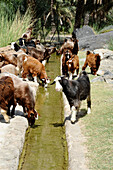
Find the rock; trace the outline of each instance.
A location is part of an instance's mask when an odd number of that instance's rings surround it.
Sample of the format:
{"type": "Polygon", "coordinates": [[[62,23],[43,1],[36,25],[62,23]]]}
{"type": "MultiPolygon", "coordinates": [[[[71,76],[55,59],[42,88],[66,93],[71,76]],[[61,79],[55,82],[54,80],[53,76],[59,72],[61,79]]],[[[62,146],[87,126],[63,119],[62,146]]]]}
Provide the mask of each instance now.
{"type": "Polygon", "coordinates": [[[98,76],[100,76],[104,75],[104,71],[100,70],[98,70],[97,73],[98,76]]]}
{"type": "Polygon", "coordinates": [[[93,52],[97,54],[97,53],[100,54],[101,52],[102,56],[101,54],[101,59],[106,59],[104,58],[109,59],[107,58],[112,59],[113,59],[113,51],[106,49],[95,49],[93,52]]]}
{"type": "Polygon", "coordinates": [[[99,76],[91,80],[92,83],[97,82],[103,82],[107,81],[103,78],[105,77],[99,76]]]}
{"type": "Polygon", "coordinates": [[[95,35],[91,27],[87,25],[84,25],[82,28],[78,29],[76,29],[76,35],[77,39],[84,38],[90,36],[95,35]]]}
{"type": "Polygon", "coordinates": [[[96,35],[89,35],[84,37],[84,36],[79,37],[78,35],[78,37],[79,43],[78,41],[79,49],[82,50],[94,50],[100,48],[108,48],[108,44],[111,39],[112,37],[113,39],[113,31],[109,31],[111,32],[108,32],[96,35]]]}
{"type": "Polygon", "coordinates": [[[105,81],[109,84],[113,84],[113,80],[112,79],[108,79],[105,81]]]}
{"type": "Polygon", "coordinates": [[[100,73],[101,76],[99,76],[95,78],[92,80],[91,81],[91,82],[95,82],[99,81],[102,82],[113,83],[113,73],[112,73],[109,71],[105,71],[99,72],[99,71],[96,73],[100,73]]]}
{"type": "Polygon", "coordinates": [[[106,71],[103,76],[105,79],[113,79],[113,73],[109,72],[111,71],[106,71]]]}

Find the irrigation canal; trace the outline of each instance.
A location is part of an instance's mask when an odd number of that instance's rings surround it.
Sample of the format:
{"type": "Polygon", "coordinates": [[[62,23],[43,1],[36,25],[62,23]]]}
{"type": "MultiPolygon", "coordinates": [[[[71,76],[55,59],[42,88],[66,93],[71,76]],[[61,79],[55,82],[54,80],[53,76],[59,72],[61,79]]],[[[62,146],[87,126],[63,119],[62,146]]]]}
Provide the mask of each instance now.
{"type": "MultiPolygon", "coordinates": [[[[65,128],[63,125],[63,108],[62,93],[56,92],[55,89],[54,84],[53,86],[49,85],[46,91],[42,86],[39,86],[39,87],[37,91],[36,102],[36,109],[40,114],[39,120],[36,121],[34,127],[28,129],[28,131],[26,135],[26,140],[22,155],[20,159],[20,162],[19,169],[17,170],[67,170],[67,164],[68,160],[67,147],[65,135],[65,128]]],[[[50,77],[53,81],[56,76],[60,75],[60,57],[55,55],[53,55],[50,59],[49,63],[46,64],[46,70],[49,77],[50,77]]]]}

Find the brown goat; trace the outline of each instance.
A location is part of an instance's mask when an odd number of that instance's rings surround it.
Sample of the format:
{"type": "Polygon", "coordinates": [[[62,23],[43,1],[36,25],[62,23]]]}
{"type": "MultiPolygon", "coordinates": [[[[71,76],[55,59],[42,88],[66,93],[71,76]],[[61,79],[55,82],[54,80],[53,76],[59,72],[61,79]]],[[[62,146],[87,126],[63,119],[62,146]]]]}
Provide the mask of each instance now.
{"type": "Polygon", "coordinates": [[[49,47],[48,49],[47,47],[48,53],[48,54],[45,58],[46,61],[47,59],[47,63],[48,63],[51,56],[51,54],[55,53],[56,51],[57,53],[57,48],[55,47],[49,47]]]}
{"type": "Polygon", "coordinates": [[[35,96],[34,96],[32,88],[31,88],[27,82],[21,80],[21,79],[14,75],[9,73],[1,73],[0,76],[0,78],[6,76],[8,76],[12,78],[14,85],[14,95],[17,103],[23,107],[23,109],[24,113],[28,113],[28,116],[27,117],[30,125],[33,125],[34,121],[35,123],[35,118],[36,118],[38,114],[36,110],[35,109],[35,96]],[[30,122],[31,121],[33,122],[30,122]]]}
{"type": "Polygon", "coordinates": [[[26,51],[26,55],[27,54],[37,59],[41,62],[46,59],[47,55],[48,57],[49,55],[48,51],[50,50],[46,49],[43,51],[44,50],[39,50],[33,47],[28,47],[26,51]]]}
{"type": "Polygon", "coordinates": [[[9,64],[13,64],[13,65],[17,66],[17,55],[13,54],[0,53],[0,62],[4,61],[3,62],[2,66],[9,64]]]}
{"type": "Polygon", "coordinates": [[[17,69],[14,65],[10,64],[9,64],[7,65],[6,65],[0,68],[0,73],[6,72],[16,75],[20,74],[19,73],[17,69]]]}
{"type": "Polygon", "coordinates": [[[98,71],[100,64],[101,58],[99,54],[93,54],[92,52],[88,51],[87,50],[86,56],[87,54],[85,62],[82,68],[82,70],[85,70],[87,66],[89,66],[91,70],[91,74],[96,75],[97,70],[98,71]]]}
{"type": "Polygon", "coordinates": [[[0,81],[0,111],[2,115],[3,115],[6,122],[9,122],[9,118],[8,115],[12,117],[14,116],[14,112],[16,105],[16,101],[14,97],[14,84],[12,78],[8,76],[5,76],[1,78],[0,81]],[[10,108],[12,104],[13,106],[13,108],[11,112],[11,116],[10,113],[10,108]],[[7,111],[7,115],[6,113],[7,111]]]}
{"type": "Polygon", "coordinates": [[[29,40],[31,39],[32,32],[32,28],[28,28],[26,32],[22,34],[22,38],[26,38],[24,39],[29,40]]]}
{"type": "Polygon", "coordinates": [[[38,78],[43,82],[46,87],[48,86],[46,85],[50,82],[49,81],[47,77],[47,74],[45,68],[45,66],[40,62],[36,59],[32,57],[25,54],[23,54],[19,57],[23,58],[22,61],[23,59],[22,66],[22,78],[26,79],[29,74],[31,74],[34,79],[35,82],[37,82],[37,78],[38,78]]]}
{"type": "Polygon", "coordinates": [[[75,73],[75,69],[76,71],[77,76],[79,72],[79,57],[77,55],[73,55],[66,63],[66,64],[68,68],[69,79],[71,80],[75,73]]]}
{"type": "Polygon", "coordinates": [[[72,53],[77,55],[79,49],[78,44],[78,40],[76,39],[69,38],[71,39],[65,39],[63,44],[60,49],[60,54],[63,54],[64,49],[69,49],[72,53]]]}
{"type": "Polygon", "coordinates": [[[71,50],[67,49],[65,49],[64,48],[63,53],[61,57],[61,65],[62,69],[61,67],[62,73],[62,74],[68,77],[69,76],[68,73],[68,68],[66,64],[66,63],[71,57],[72,59],[72,54],[71,50]]]}

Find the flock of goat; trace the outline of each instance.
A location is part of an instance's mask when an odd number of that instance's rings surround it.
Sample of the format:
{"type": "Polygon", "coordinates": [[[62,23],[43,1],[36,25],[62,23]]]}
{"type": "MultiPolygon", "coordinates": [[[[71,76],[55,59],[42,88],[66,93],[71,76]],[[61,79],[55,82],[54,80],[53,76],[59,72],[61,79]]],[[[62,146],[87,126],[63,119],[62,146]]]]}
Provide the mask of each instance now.
{"type": "Polygon", "coordinates": [[[32,29],[30,28],[22,36],[17,42],[12,42],[11,47],[15,52],[14,54],[0,53],[0,111],[4,118],[6,122],[10,122],[9,116],[14,118],[15,108],[17,103],[23,107],[23,110],[28,119],[29,125],[33,125],[35,122],[35,120],[39,115],[35,109],[35,97],[32,90],[31,86],[27,82],[29,78],[36,82],[41,81],[45,88],[51,82],[47,75],[44,64],[44,60],[48,62],[50,57],[52,53],[57,52],[57,54],[61,54],[61,72],[62,70],[61,76],[56,77],[51,85],[56,83],[55,89],[58,91],[63,90],[66,96],[70,106],[71,112],[71,123],[76,123],[81,101],[87,99],[87,103],[88,109],[87,113],[91,113],[91,104],[90,85],[90,81],[87,74],[84,70],[88,65],[91,69],[91,73],[95,75],[99,67],[100,63],[100,54],[94,54],[89,51],[87,53],[86,60],[82,69],[83,70],[79,75],[79,58],[77,55],[79,49],[78,44],[78,40],[75,38],[66,39],[63,44],[59,50],[55,47],[45,47],[37,40],[31,40],[32,29]],[[74,77],[79,77],[74,81],[74,77]],[[11,111],[11,106],[13,107],[11,111]],[[75,73],[76,70],[76,75],[75,73]]]}

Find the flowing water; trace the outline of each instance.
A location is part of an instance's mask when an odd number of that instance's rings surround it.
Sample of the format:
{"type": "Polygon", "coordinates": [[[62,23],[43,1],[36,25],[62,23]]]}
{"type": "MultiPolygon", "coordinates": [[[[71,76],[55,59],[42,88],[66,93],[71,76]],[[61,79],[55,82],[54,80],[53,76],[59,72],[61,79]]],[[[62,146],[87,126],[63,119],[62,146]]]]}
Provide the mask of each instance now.
{"type": "MultiPolygon", "coordinates": [[[[33,128],[29,128],[29,133],[28,133],[25,145],[23,152],[24,152],[23,157],[20,164],[19,169],[26,170],[67,170],[67,148],[65,136],[65,128],[63,125],[63,106],[62,95],[60,92],[56,92],[55,89],[55,85],[49,85],[46,91],[42,86],[39,86],[39,87],[37,91],[36,102],[36,109],[40,114],[39,120],[35,121],[35,125],[33,128]]],[[[51,59],[50,59],[49,63],[46,64],[46,70],[48,75],[53,81],[56,76],[60,75],[60,57],[58,56],[52,55],[51,59]]]]}

